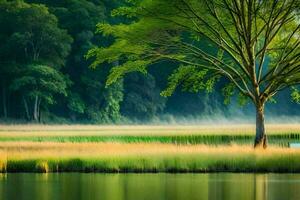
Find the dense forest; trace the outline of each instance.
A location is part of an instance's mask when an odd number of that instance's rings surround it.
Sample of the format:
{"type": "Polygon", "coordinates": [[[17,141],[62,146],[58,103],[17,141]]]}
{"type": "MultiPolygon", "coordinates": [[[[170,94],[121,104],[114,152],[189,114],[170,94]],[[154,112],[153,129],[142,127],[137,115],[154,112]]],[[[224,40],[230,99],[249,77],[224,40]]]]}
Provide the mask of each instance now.
{"type": "MultiPolygon", "coordinates": [[[[12,1],[0,0],[0,80],[1,98],[0,117],[4,122],[9,121],[52,123],[124,123],[153,122],[161,120],[169,122],[176,118],[200,119],[209,116],[222,116],[227,117],[246,116],[251,113],[248,108],[252,106],[251,104],[241,107],[237,95],[230,102],[221,95],[225,92],[222,80],[212,92],[191,93],[177,89],[173,96],[167,98],[160,95],[161,90],[165,88],[168,75],[177,67],[176,63],[166,62],[155,65],[147,74],[133,73],[126,76],[121,80],[108,87],[105,86],[107,75],[112,66],[119,63],[104,64],[100,67],[94,68],[89,67],[93,60],[86,58],[87,51],[95,46],[106,46],[112,43],[113,38],[106,37],[96,33],[96,27],[99,22],[126,23],[125,19],[111,17],[111,10],[125,3],[121,0],[40,0],[12,1]]],[[[299,105],[294,103],[288,97],[291,92],[285,91],[267,106],[267,111],[275,115],[300,115],[299,105]]]]}

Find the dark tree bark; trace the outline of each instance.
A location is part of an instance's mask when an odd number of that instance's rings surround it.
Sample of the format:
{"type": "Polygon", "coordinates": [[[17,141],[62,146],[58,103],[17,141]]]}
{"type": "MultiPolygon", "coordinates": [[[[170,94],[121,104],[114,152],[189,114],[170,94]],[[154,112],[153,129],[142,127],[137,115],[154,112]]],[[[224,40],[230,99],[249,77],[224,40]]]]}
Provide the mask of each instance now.
{"type": "Polygon", "coordinates": [[[35,99],[34,104],[33,115],[33,119],[34,121],[38,121],[38,96],[36,96],[35,99]]]}
{"type": "Polygon", "coordinates": [[[30,120],[30,117],[28,105],[26,100],[24,96],[23,98],[23,101],[26,115],[26,119],[29,120],[30,120]]]}
{"type": "Polygon", "coordinates": [[[259,104],[257,105],[256,106],[256,134],[254,143],[254,147],[261,147],[266,148],[267,146],[267,138],[265,130],[265,126],[264,111],[264,104],[259,104]]]}
{"type": "Polygon", "coordinates": [[[3,111],[3,117],[6,118],[7,118],[7,94],[6,90],[5,85],[3,85],[2,92],[2,97],[3,111]]]}
{"type": "Polygon", "coordinates": [[[39,98],[38,103],[38,109],[37,113],[38,115],[38,121],[40,124],[41,120],[41,112],[40,108],[41,102],[41,98],[39,98]]]}

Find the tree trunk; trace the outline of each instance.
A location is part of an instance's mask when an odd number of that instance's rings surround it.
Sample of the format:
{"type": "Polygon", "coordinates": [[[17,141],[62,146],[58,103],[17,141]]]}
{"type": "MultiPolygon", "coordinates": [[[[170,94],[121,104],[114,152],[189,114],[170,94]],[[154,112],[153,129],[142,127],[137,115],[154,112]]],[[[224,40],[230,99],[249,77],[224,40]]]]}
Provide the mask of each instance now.
{"type": "Polygon", "coordinates": [[[5,85],[3,85],[2,92],[2,97],[3,111],[3,117],[6,118],[7,118],[7,101],[6,90],[5,85]]]}
{"type": "Polygon", "coordinates": [[[266,148],[267,146],[267,139],[265,129],[264,111],[264,105],[260,104],[258,105],[256,105],[256,135],[254,143],[254,146],[255,148],[260,147],[266,148]]]}
{"type": "Polygon", "coordinates": [[[41,112],[40,108],[41,102],[41,97],[38,101],[38,112],[37,110],[38,116],[38,121],[40,124],[41,120],[41,112]]]}
{"type": "Polygon", "coordinates": [[[25,109],[26,115],[27,120],[30,120],[30,117],[28,105],[26,100],[25,97],[23,97],[23,101],[25,109]]]}
{"type": "Polygon", "coordinates": [[[38,96],[36,96],[35,99],[34,106],[33,115],[33,119],[34,121],[38,121],[38,96]]]}

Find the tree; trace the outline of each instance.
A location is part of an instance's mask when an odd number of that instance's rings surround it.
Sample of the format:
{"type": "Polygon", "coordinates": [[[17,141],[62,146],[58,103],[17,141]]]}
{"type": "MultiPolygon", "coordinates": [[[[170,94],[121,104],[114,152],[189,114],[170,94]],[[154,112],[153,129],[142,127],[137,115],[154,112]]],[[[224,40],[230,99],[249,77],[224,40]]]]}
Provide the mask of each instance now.
{"type": "Polygon", "coordinates": [[[124,78],[124,89],[125,87],[124,95],[124,99],[121,105],[121,112],[126,116],[133,119],[140,121],[144,121],[153,119],[158,114],[162,112],[165,106],[165,99],[159,95],[159,89],[156,85],[156,80],[150,73],[145,76],[137,73],[133,73],[128,76],[124,78]]]}
{"type": "MultiPolygon", "coordinates": [[[[87,58],[94,57],[93,68],[105,62],[121,61],[121,65],[113,68],[107,80],[107,85],[114,82],[125,74],[134,71],[146,73],[148,66],[163,60],[172,60],[177,63],[182,63],[169,78],[169,85],[161,94],[168,96],[172,94],[178,85],[182,86],[185,90],[196,91],[202,90],[211,91],[216,82],[222,77],[227,78],[230,82],[223,90],[225,95],[230,96],[237,90],[241,99],[248,99],[252,101],[256,109],[256,133],[254,147],[267,146],[264,118],[265,103],[271,99],[280,91],[290,87],[294,88],[299,84],[300,78],[300,29],[299,16],[300,0],[272,0],[268,1],[254,0],[143,0],[139,1],[128,1],[128,6],[120,7],[111,13],[115,16],[124,16],[131,19],[131,23],[113,25],[102,23],[98,25],[98,31],[107,36],[113,36],[116,40],[111,46],[94,48],[89,51],[87,58]],[[214,51],[208,50],[201,45],[203,40],[209,41],[214,51]]],[[[294,89],[291,97],[299,100],[300,96],[298,90],[294,89]]]]}
{"type": "Polygon", "coordinates": [[[54,104],[55,102],[54,95],[59,94],[66,96],[67,94],[67,90],[68,82],[62,74],[56,70],[48,66],[40,65],[29,65],[23,70],[20,77],[14,80],[10,87],[14,91],[22,91],[24,94],[23,99],[24,107],[25,105],[26,117],[28,119],[32,119],[40,122],[41,110],[41,105],[54,104]],[[32,102],[32,104],[28,104],[28,101],[32,102]],[[32,107],[29,105],[33,105],[32,107]]]}
{"type": "Polygon", "coordinates": [[[106,12],[110,11],[107,6],[115,7],[116,2],[111,0],[110,1],[70,0],[27,0],[27,2],[44,4],[49,7],[49,11],[57,17],[61,27],[67,30],[74,40],[72,44],[72,48],[70,53],[66,59],[66,66],[61,70],[66,74],[67,74],[73,83],[68,91],[68,98],[61,101],[56,105],[62,113],[63,117],[71,117],[72,120],[89,120],[89,122],[98,123],[105,123],[117,121],[119,120],[121,116],[119,112],[120,107],[119,103],[122,99],[123,95],[123,88],[121,83],[109,88],[104,88],[105,79],[100,78],[106,76],[108,69],[96,70],[88,68],[90,62],[85,59],[84,56],[89,49],[100,43],[107,43],[111,40],[106,39],[94,33],[96,24],[100,21],[107,20],[106,12]]]}
{"type": "Polygon", "coordinates": [[[85,109],[86,114],[85,118],[89,120],[89,122],[96,123],[112,123],[119,122],[122,117],[120,111],[120,104],[123,99],[123,80],[119,80],[110,86],[106,88],[105,85],[105,78],[107,74],[110,67],[104,68],[100,68],[93,70],[89,70],[82,74],[81,81],[85,85],[86,89],[82,94],[84,94],[83,98],[86,105],[86,111],[85,109]]]}
{"type": "Polygon", "coordinates": [[[14,61],[15,57],[15,53],[10,53],[15,51],[14,45],[11,45],[10,35],[12,30],[14,26],[12,15],[18,8],[14,5],[5,1],[0,1],[0,28],[1,26],[0,35],[0,76],[1,82],[0,80],[1,94],[1,100],[2,116],[5,118],[10,117],[9,101],[10,97],[9,85],[14,78],[15,74],[18,70],[18,68],[16,65],[16,61],[14,61]]]}
{"type": "Polygon", "coordinates": [[[14,28],[12,33],[9,39],[12,44],[16,46],[19,53],[16,57],[20,60],[22,59],[25,63],[36,62],[52,65],[57,68],[58,68],[64,65],[65,59],[69,52],[71,48],[72,38],[67,34],[66,30],[59,28],[57,19],[54,15],[49,13],[48,8],[42,5],[33,4],[29,5],[24,3],[22,4],[14,3],[17,5],[21,5],[11,17],[14,19],[14,28]]]}
{"type": "Polygon", "coordinates": [[[0,61],[0,77],[1,83],[0,81],[1,93],[1,97],[0,101],[1,101],[2,114],[3,118],[7,118],[10,117],[9,114],[10,109],[9,108],[9,103],[10,95],[9,86],[14,78],[15,78],[16,74],[18,71],[18,66],[13,62],[5,62],[1,63],[0,61]]]}
{"type": "MultiPolygon", "coordinates": [[[[68,54],[71,48],[72,38],[68,35],[66,30],[59,28],[57,18],[53,15],[49,13],[48,8],[42,5],[32,4],[28,4],[21,1],[0,1],[0,23],[1,27],[0,34],[0,68],[2,80],[0,84],[2,89],[3,96],[2,100],[4,117],[8,116],[8,108],[10,93],[9,88],[13,88],[13,94],[14,103],[18,103],[23,106],[28,119],[31,118],[37,120],[39,113],[37,104],[40,98],[37,94],[36,99],[34,117],[29,117],[29,107],[26,102],[28,97],[35,93],[36,93],[35,88],[29,87],[25,90],[20,89],[28,85],[21,83],[23,72],[26,73],[32,68],[27,66],[43,67],[39,70],[45,70],[43,66],[50,66],[58,70],[65,64],[65,58],[68,54]],[[20,87],[11,86],[11,84],[17,84],[17,81],[20,87]],[[25,91],[32,94],[30,95],[24,92],[25,91]],[[28,91],[29,88],[33,91],[28,91]]],[[[49,104],[43,104],[44,106],[49,104]]]]}

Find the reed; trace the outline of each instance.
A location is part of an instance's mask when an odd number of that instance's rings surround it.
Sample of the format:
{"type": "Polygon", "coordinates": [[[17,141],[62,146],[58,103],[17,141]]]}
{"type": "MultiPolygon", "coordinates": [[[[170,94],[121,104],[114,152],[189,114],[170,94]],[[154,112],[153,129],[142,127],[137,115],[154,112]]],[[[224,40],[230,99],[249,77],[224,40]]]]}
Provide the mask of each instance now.
{"type": "Polygon", "coordinates": [[[189,126],[76,126],[46,126],[34,125],[0,126],[0,172],[66,172],[70,171],[79,172],[220,172],[300,172],[300,150],[286,148],[290,142],[300,142],[300,126],[291,124],[278,125],[267,125],[268,137],[270,145],[267,150],[253,150],[252,145],[254,134],[254,126],[250,125],[189,126]]]}
{"type": "MultiPolygon", "coordinates": [[[[210,126],[206,125],[198,126],[85,126],[81,125],[67,126],[66,125],[60,126],[21,125],[16,126],[0,126],[0,142],[15,141],[49,142],[71,142],[75,143],[86,142],[102,142],[145,143],[159,143],[188,144],[208,144],[215,145],[236,143],[239,144],[250,144],[253,142],[254,132],[254,125],[228,125],[210,126]]],[[[282,146],[287,146],[291,142],[300,142],[300,126],[293,124],[272,124],[267,126],[268,137],[269,143],[282,146]]]]}
{"type": "Polygon", "coordinates": [[[245,145],[216,146],[198,145],[182,145],[151,143],[128,144],[116,143],[41,143],[24,142],[9,142],[1,144],[0,159],[1,166],[0,172],[106,172],[221,172],[300,172],[300,150],[276,147],[271,147],[266,150],[254,150],[251,146],[245,145]]]}
{"type": "MultiPolygon", "coordinates": [[[[107,135],[111,136],[114,135],[139,135],[137,136],[146,135],[160,135],[205,135],[209,134],[220,135],[226,134],[235,135],[252,135],[255,131],[255,126],[252,124],[229,124],[227,125],[223,124],[217,125],[199,125],[195,126],[181,125],[165,125],[157,126],[153,125],[149,126],[145,125],[132,125],[128,126],[120,125],[110,125],[112,126],[104,125],[99,126],[97,125],[0,125],[0,134],[5,136],[6,135],[33,135],[31,136],[40,135],[51,135],[55,134],[60,135],[107,135]]],[[[266,127],[268,134],[281,134],[300,133],[300,124],[267,124],[266,127]]]]}

